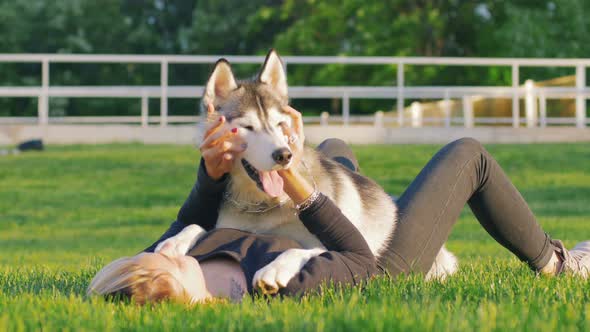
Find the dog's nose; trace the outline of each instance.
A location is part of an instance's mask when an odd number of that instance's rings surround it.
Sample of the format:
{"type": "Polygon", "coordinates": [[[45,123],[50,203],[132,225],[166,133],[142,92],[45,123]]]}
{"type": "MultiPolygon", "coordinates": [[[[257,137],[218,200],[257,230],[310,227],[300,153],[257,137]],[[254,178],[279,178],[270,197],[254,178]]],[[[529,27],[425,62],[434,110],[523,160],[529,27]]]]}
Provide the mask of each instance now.
{"type": "Polygon", "coordinates": [[[272,153],[272,157],[275,162],[280,165],[287,165],[290,161],[292,157],[292,152],[287,148],[281,148],[276,150],[272,153]]]}

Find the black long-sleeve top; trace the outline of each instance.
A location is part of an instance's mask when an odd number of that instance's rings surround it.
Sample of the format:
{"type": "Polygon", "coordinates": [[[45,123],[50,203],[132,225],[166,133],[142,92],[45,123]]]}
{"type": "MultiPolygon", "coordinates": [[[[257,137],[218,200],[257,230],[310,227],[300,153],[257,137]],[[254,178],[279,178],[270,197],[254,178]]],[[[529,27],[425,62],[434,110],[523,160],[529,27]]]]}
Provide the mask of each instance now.
{"type": "MultiPolygon", "coordinates": [[[[256,271],[265,266],[287,249],[302,247],[295,241],[283,236],[256,234],[234,229],[213,229],[218,217],[218,211],[222,201],[222,196],[228,181],[227,176],[216,182],[208,176],[203,163],[201,162],[196,182],[189,196],[179,212],[177,219],[158,241],[144,251],[153,251],[158,243],[180,232],[186,225],[196,224],[208,231],[187,254],[201,261],[219,256],[232,257],[240,264],[248,282],[249,292],[252,293],[252,280],[256,271]]],[[[318,237],[328,251],[318,256],[311,258],[285,288],[280,288],[279,295],[299,295],[318,288],[322,283],[328,282],[338,284],[357,284],[379,272],[375,258],[359,231],[342,213],[338,207],[326,196],[320,194],[316,201],[299,215],[300,220],[310,232],[318,237]]]]}

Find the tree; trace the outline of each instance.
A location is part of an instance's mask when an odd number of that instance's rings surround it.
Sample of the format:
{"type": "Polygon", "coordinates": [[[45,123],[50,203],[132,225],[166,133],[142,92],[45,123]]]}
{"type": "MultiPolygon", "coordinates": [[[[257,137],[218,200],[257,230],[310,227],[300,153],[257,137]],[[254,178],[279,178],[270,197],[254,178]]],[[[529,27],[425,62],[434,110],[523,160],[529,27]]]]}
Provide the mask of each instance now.
{"type": "MultiPolygon", "coordinates": [[[[387,0],[370,2],[358,0],[260,0],[244,1],[198,0],[105,0],[97,1],[75,0],[0,0],[0,53],[117,53],[140,54],[234,54],[241,55],[264,54],[273,46],[283,55],[437,56],[564,57],[585,57],[589,52],[586,38],[589,20],[585,15],[590,4],[583,0],[477,0],[387,0]]],[[[51,74],[51,85],[154,85],[159,83],[159,66],[128,64],[53,64],[51,74]]],[[[395,85],[396,66],[355,66],[327,65],[323,66],[289,66],[289,82],[294,85],[395,85]]],[[[462,85],[467,84],[510,85],[510,69],[505,67],[486,68],[427,66],[406,66],[405,79],[407,85],[462,85]]],[[[136,100],[84,99],[61,100],[52,98],[51,115],[66,114],[139,114],[139,106],[136,100]]],[[[40,64],[0,64],[1,85],[40,85],[40,64]]],[[[209,66],[174,66],[170,67],[170,84],[203,84],[210,70],[209,66]]],[[[0,115],[36,115],[36,100],[1,98],[0,115]]],[[[307,112],[328,109],[339,111],[338,101],[297,101],[297,105],[307,112]]],[[[359,101],[353,104],[353,111],[370,112],[380,108],[392,108],[392,101],[359,101]]],[[[170,104],[172,113],[194,114],[196,107],[194,101],[175,101],[170,104]]],[[[522,69],[543,78],[560,75],[567,72],[561,69],[541,70],[522,69]]],[[[238,77],[253,74],[259,66],[238,65],[234,68],[238,77]]]]}

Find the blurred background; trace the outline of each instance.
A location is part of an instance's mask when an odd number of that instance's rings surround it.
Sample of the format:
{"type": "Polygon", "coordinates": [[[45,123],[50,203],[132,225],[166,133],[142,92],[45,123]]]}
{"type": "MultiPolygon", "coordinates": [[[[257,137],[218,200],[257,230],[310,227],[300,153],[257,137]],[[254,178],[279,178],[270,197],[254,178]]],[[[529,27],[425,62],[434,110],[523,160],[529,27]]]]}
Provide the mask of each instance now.
{"type": "MultiPolygon", "coordinates": [[[[590,0],[447,1],[273,0],[227,1],[149,0],[53,0],[0,0],[0,54],[107,54],[244,56],[263,55],[273,47],[283,56],[477,57],[490,58],[583,58],[590,54],[588,39],[590,0]]],[[[440,98],[409,94],[399,103],[393,90],[391,98],[295,98],[292,104],[316,122],[321,121],[319,114],[339,116],[346,110],[350,115],[371,116],[382,110],[385,124],[403,126],[398,122],[400,105],[407,120],[417,115],[410,105],[420,101],[419,127],[430,122],[431,126],[445,126],[445,121],[436,118],[449,117],[447,125],[469,123],[463,119],[466,107],[487,126],[515,126],[526,123],[525,81],[530,80],[538,87],[572,87],[559,96],[536,102],[534,112],[546,112],[542,116],[559,118],[552,123],[574,125],[586,126],[586,83],[586,64],[578,70],[573,62],[567,67],[555,66],[519,65],[515,83],[514,69],[509,65],[453,65],[430,63],[404,65],[401,83],[397,63],[351,64],[335,63],[287,64],[290,86],[348,86],[395,87],[400,83],[406,86],[448,86],[517,87],[522,90],[516,98],[509,92],[497,92],[494,98],[470,93],[467,107],[462,95],[448,98],[445,113],[441,111],[440,98]],[[576,117],[575,87],[584,99],[576,117]],[[582,106],[585,119],[579,119],[582,106]],[[513,121],[513,111],[520,120],[513,121]]],[[[191,98],[171,97],[164,107],[159,97],[148,98],[142,103],[136,98],[75,97],[52,94],[47,103],[49,118],[89,116],[139,116],[143,107],[148,116],[159,116],[163,106],[169,116],[195,116],[199,108],[198,92],[191,98]]],[[[162,78],[161,63],[122,62],[116,63],[52,61],[47,74],[48,86],[160,86],[162,78]]],[[[37,87],[42,85],[43,61],[22,62],[10,60],[0,61],[0,87],[37,87]]],[[[6,93],[0,99],[0,120],[11,124],[30,117],[35,121],[40,111],[38,97],[6,93]]],[[[199,86],[204,84],[211,69],[209,63],[171,63],[167,65],[167,83],[171,86],[199,86]]],[[[238,77],[248,77],[257,72],[260,63],[238,63],[233,66],[238,77]]],[[[378,123],[380,119],[370,119],[365,122],[378,123]]]]}
{"type": "Polygon", "coordinates": [[[229,58],[238,77],[255,76],[269,48],[276,48],[286,62],[292,104],[304,114],[306,141],[313,145],[331,136],[351,142],[364,174],[398,197],[438,149],[455,138],[470,136],[483,142],[521,192],[546,231],[569,247],[590,237],[590,144],[575,141],[590,142],[588,114],[590,51],[590,0],[36,0],[0,0],[0,331],[223,330],[343,330],[480,331],[584,330],[590,324],[589,283],[583,280],[538,278],[489,236],[470,213],[462,213],[449,239],[448,248],[460,256],[461,272],[445,286],[440,283],[425,284],[419,276],[369,285],[344,291],[328,289],[325,296],[305,298],[300,305],[280,299],[234,305],[204,306],[195,311],[173,306],[144,307],[87,301],[83,294],[96,271],[106,263],[124,255],[134,255],[157,239],[173,220],[193,186],[200,157],[194,146],[201,92],[215,61],[222,56],[229,58]],[[488,144],[553,142],[549,144],[488,144]]]}

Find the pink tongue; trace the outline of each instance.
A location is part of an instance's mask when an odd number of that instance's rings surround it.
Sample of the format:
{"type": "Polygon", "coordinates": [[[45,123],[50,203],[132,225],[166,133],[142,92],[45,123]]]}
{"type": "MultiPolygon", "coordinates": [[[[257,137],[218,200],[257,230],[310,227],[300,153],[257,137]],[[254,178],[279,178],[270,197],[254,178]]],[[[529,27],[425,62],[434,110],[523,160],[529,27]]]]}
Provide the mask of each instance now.
{"type": "Polygon", "coordinates": [[[277,172],[278,171],[259,171],[259,175],[263,186],[264,191],[271,197],[280,197],[283,193],[283,180],[277,172]]]}

